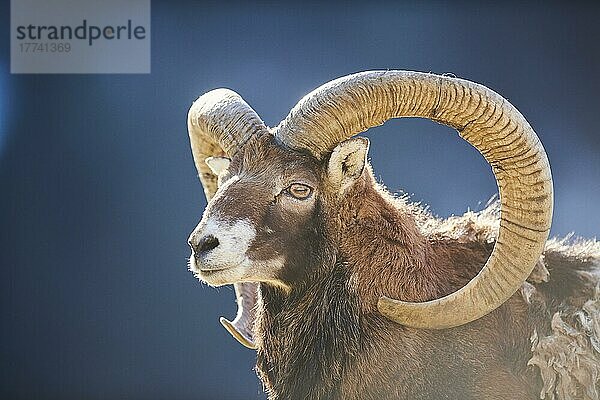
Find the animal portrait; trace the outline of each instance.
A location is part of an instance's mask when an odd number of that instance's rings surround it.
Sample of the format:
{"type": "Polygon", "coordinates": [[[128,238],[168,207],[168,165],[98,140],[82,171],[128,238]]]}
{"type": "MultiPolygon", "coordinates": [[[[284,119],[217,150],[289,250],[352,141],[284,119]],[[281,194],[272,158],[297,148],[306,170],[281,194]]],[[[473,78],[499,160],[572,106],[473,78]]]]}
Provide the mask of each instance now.
{"type": "Polygon", "coordinates": [[[208,203],[188,242],[191,249],[189,268],[199,280],[211,286],[234,285],[239,310],[234,320],[221,319],[223,326],[242,344],[256,351],[256,371],[269,399],[485,399],[575,399],[598,400],[600,391],[600,244],[593,239],[549,238],[553,208],[553,179],[543,143],[527,120],[505,97],[482,85],[450,76],[399,70],[358,72],[326,83],[304,96],[277,127],[268,127],[240,95],[229,89],[215,89],[197,98],[188,112],[188,129],[193,159],[208,203]],[[441,219],[409,198],[392,194],[377,178],[369,161],[368,130],[393,118],[425,118],[452,128],[487,160],[497,182],[499,197],[481,210],[441,219]]]}
{"type": "Polygon", "coordinates": [[[0,0],[5,40],[0,43],[0,372],[0,400],[600,400],[600,22],[600,2],[455,1],[151,1],[0,0]]]}

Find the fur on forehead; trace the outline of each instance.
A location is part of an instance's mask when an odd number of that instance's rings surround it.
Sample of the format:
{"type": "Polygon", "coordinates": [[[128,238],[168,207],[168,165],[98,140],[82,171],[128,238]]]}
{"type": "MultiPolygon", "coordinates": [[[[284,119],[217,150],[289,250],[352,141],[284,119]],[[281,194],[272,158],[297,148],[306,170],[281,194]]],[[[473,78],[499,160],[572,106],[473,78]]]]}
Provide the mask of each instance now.
{"type": "Polygon", "coordinates": [[[281,144],[271,135],[262,135],[251,139],[245,143],[241,150],[232,160],[231,169],[237,173],[242,172],[246,173],[253,172],[258,174],[276,168],[288,173],[292,173],[300,171],[304,171],[311,172],[316,177],[323,164],[310,154],[293,150],[285,147],[281,144]]]}

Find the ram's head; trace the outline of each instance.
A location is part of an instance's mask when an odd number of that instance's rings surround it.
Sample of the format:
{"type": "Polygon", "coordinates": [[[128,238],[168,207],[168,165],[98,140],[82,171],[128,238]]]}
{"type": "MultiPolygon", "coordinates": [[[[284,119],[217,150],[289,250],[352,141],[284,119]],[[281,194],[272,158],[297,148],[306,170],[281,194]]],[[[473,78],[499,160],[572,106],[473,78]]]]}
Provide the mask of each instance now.
{"type": "Polygon", "coordinates": [[[200,97],[189,110],[188,125],[193,155],[209,203],[201,221],[188,240],[192,249],[191,270],[201,279],[212,285],[237,284],[241,308],[234,323],[222,322],[245,345],[252,345],[249,326],[252,316],[248,313],[256,295],[256,282],[264,282],[288,290],[310,279],[310,271],[297,268],[297,260],[328,255],[322,249],[337,242],[336,220],[347,193],[364,175],[368,140],[354,136],[391,118],[424,117],[453,127],[484,156],[491,166],[499,186],[501,205],[500,233],[492,254],[479,274],[465,287],[443,298],[422,303],[413,303],[382,297],[377,307],[388,318],[405,325],[428,328],[443,328],[461,325],[485,315],[500,305],[517,290],[530,273],[542,251],[549,230],[552,208],[552,186],[548,161],[539,140],[523,116],[498,94],[480,85],[450,77],[403,71],[371,71],[340,78],[320,87],[302,99],[276,129],[268,129],[255,112],[235,93],[226,89],[214,90],[200,97]]]}

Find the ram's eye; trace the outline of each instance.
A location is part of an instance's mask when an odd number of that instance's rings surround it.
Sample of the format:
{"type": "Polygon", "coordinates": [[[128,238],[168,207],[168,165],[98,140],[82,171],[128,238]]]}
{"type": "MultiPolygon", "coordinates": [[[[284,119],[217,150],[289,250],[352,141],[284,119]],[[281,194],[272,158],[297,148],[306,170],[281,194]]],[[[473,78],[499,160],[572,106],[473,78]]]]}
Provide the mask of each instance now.
{"type": "Polygon", "coordinates": [[[292,196],[297,199],[304,200],[308,198],[309,198],[312,193],[312,188],[304,184],[298,183],[293,183],[287,188],[287,192],[292,196]]]}

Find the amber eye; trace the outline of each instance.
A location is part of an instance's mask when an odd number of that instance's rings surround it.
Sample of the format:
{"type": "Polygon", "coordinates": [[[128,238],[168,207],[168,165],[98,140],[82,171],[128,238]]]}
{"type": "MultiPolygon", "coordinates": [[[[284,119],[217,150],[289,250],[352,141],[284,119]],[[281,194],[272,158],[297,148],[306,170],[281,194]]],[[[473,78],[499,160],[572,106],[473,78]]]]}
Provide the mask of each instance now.
{"type": "Polygon", "coordinates": [[[304,200],[310,197],[312,191],[311,187],[308,186],[304,184],[298,183],[294,183],[289,186],[287,190],[290,195],[297,199],[304,200]]]}

